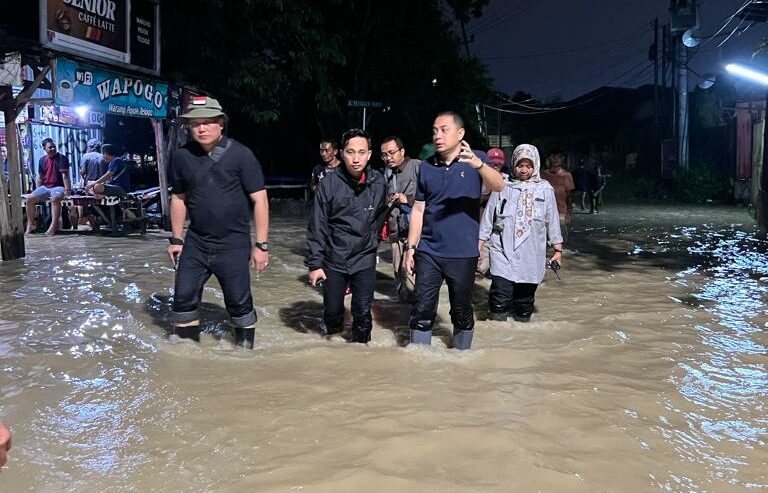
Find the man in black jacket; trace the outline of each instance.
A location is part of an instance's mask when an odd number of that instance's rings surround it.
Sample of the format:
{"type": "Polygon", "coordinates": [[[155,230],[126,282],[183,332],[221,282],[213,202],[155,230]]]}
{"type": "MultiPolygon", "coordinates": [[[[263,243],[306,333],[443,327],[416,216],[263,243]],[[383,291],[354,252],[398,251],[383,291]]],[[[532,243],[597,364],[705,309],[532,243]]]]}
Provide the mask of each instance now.
{"type": "Polygon", "coordinates": [[[306,264],[310,271],[309,280],[313,286],[323,280],[324,316],[324,331],[328,334],[338,333],[343,329],[345,289],[349,283],[352,293],[351,309],[353,319],[352,342],[369,343],[372,327],[371,309],[376,278],[376,252],[379,241],[377,232],[385,215],[381,212],[385,202],[386,184],[381,174],[367,165],[371,155],[370,137],[365,131],[354,129],[346,132],[342,138],[342,153],[343,167],[321,180],[318,186],[307,234],[308,252],[306,264]]]}

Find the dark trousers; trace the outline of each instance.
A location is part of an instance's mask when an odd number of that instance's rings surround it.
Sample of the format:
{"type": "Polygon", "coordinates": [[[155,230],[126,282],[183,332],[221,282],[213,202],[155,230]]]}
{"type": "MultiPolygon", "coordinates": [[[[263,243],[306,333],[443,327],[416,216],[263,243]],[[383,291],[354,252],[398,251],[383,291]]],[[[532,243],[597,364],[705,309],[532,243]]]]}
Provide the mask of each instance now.
{"type": "Polygon", "coordinates": [[[376,270],[374,266],[351,274],[347,274],[329,269],[325,269],[326,279],[323,286],[324,316],[324,322],[328,333],[340,332],[343,328],[344,316],[344,298],[347,285],[350,285],[352,296],[351,304],[353,339],[359,342],[368,342],[372,328],[372,322],[371,309],[373,301],[376,278],[376,270]]]}
{"type": "Polygon", "coordinates": [[[472,291],[474,284],[475,271],[477,267],[478,258],[448,258],[436,257],[417,250],[415,257],[415,269],[416,275],[415,292],[416,302],[412,310],[410,318],[410,326],[411,330],[428,331],[432,329],[438,306],[440,288],[444,279],[448,286],[450,306],[450,315],[454,330],[472,330],[474,326],[474,315],[472,301],[472,291]]]}
{"type": "Polygon", "coordinates": [[[226,309],[236,327],[251,327],[256,321],[250,286],[250,248],[244,248],[221,250],[209,250],[198,240],[187,236],[176,274],[173,307],[173,317],[175,322],[180,323],[193,321],[198,319],[197,309],[202,297],[204,285],[211,275],[215,275],[222,288],[226,309]]]}
{"type": "Polygon", "coordinates": [[[512,313],[522,318],[530,317],[533,311],[535,294],[538,284],[514,282],[499,276],[492,276],[492,281],[489,293],[489,308],[492,313],[512,313]]]}

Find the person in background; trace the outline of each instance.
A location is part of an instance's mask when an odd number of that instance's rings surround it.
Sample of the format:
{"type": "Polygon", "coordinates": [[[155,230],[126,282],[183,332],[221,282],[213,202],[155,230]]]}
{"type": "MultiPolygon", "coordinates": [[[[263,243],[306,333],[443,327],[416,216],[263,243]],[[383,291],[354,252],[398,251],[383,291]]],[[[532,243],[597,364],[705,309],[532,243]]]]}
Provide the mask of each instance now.
{"type": "Polygon", "coordinates": [[[26,205],[27,225],[25,233],[29,234],[33,232],[35,227],[36,206],[39,201],[51,200],[51,225],[46,232],[46,236],[52,236],[60,229],[62,206],[62,199],[67,195],[71,194],[71,182],[69,174],[70,164],[66,156],[58,152],[56,144],[51,138],[47,138],[42,141],[42,146],[46,153],[38,162],[38,171],[35,190],[27,196],[26,205]]]}
{"type": "Polygon", "coordinates": [[[89,183],[94,182],[104,175],[107,171],[108,165],[102,154],[102,143],[97,139],[89,139],[87,143],[87,151],[82,157],[80,166],[81,186],[84,189],[89,183]]]}
{"type": "Polygon", "coordinates": [[[554,190],[563,235],[567,237],[567,226],[570,222],[572,209],[572,194],[575,187],[571,173],[564,169],[565,152],[557,150],[549,156],[550,165],[549,169],[541,173],[541,177],[548,181],[552,186],[554,190]]]}
{"type": "Polygon", "coordinates": [[[317,188],[322,178],[336,171],[341,162],[338,156],[338,142],[333,139],[327,139],[320,142],[319,151],[322,163],[315,166],[312,171],[311,176],[310,189],[312,193],[316,193],[317,188]]]}
{"type": "Polygon", "coordinates": [[[104,161],[107,165],[107,171],[94,181],[86,185],[85,190],[88,193],[92,193],[97,196],[112,196],[121,197],[131,191],[130,172],[130,168],[127,162],[116,154],[115,147],[111,144],[104,144],[101,148],[101,153],[104,161]]]}
{"type": "Polygon", "coordinates": [[[0,423],[0,469],[6,464],[7,460],[7,455],[11,448],[12,444],[12,439],[10,431],[1,421],[0,423]]]}
{"type": "Polygon", "coordinates": [[[327,336],[343,331],[344,298],[347,285],[351,287],[352,342],[365,343],[370,342],[372,327],[371,311],[376,280],[376,253],[379,243],[379,232],[382,225],[377,218],[385,203],[387,185],[380,173],[368,165],[372,153],[369,135],[363,130],[351,129],[342,136],[342,155],[344,164],[338,171],[327,176],[320,182],[315,198],[307,233],[307,255],[305,264],[309,270],[309,281],[314,286],[322,282],[324,312],[322,329],[327,336]]]}
{"type": "Polygon", "coordinates": [[[392,210],[387,222],[387,238],[391,244],[393,266],[399,300],[403,302],[410,302],[414,301],[415,276],[407,272],[403,263],[408,231],[408,220],[415,198],[420,161],[408,157],[402,141],[399,137],[393,136],[384,139],[380,147],[382,159],[386,166],[384,174],[387,185],[387,202],[397,198],[400,205],[392,210]]]}
{"type": "Polygon", "coordinates": [[[594,174],[592,174],[590,182],[590,198],[591,206],[590,213],[599,213],[599,208],[602,204],[602,194],[606,184],[606,177],[603,173],[602,167],[597,164],[594,174]]]}
{"type": "Polygon", "coordinates": [[[534,296],[539,283],[543,280],[547,264],[554,261],[561,262],[563,251],[558,212],[553,187],[540,177],[540,159],[537,147],[523,143],[514,149],[512,158],[513,176],[502,192],[495,192],[491,195],[480,225],[480,248],[485,244],[489,245],[491,258],[490,267],[492,280],[489,295],[490,320],[505,321],[511,315],[518,322],[528,322],[534,309],[534,296]],[[548,240],[554,253],[547,263],[546,257],[548,240]]]}
{"type": "Polygon", "coordinates": [[[589,172],[585,168],[583,159],[579,159],[577,168],[573,171],[573,177],[575,188],[577,195],[577,200],[580,206],[580,210],[584,212],[585,208],[586,198],[589,193],[591,177],[589,172]]]}
{"type": "MultiPolygon", "coordinates": [[[[504,152],[499,148],[492,148],[487,151],[487,163],[501,173],[503,178],[507,180],[508,176],[504,170],[506,162],[504,152]]],[[[488,246],[486,245],[480,249],[480,255],[476,272],[479,277],[485,277],[489,269],[489,255],[488,246]]],[[[480,217],[482,218],[485,207],[492,192],[483,184],[481,195],[481,202],[480,217]]]]}
{"type": "Polygon", "coordinates": [[[7,191],[8,189],[9,178],[8,157],[8,153],[6,145],[0,145],[0,159],[3,163],[3,169],[4,181],[7,191]]]}
{"type": "Polygon", "coordinates": [[[441,285],[445,281],[448,285],[451,321],[453,325],[453,348],[461,350],[471,349],[474,331],[474,313],[472,301],[472,292],[479,253],[478,247],[480,196],[483,182],[493,191],[501,191],[504,187],[504,181],[500,173],[483,162],[464,140],[465,131],[463,118],[455,112],[442,112],[434,119],[432,131],[436,154],[421,163],[415,202],[411,215],[405,264],[409,271],[416,273],[416,302],[410,315],[411,343],[431,345],[432,330],[437,310],[441,285]]]}
{"type": "MultiPolygon", "coordinates": [[[[96,138],[87,140],[87,151],[82,157],[80,165],[80,173],[81,181],[80,185],[81,193],[84,193],[87,186],[97,180],[107,172],[107,164],[101,153],[101,142],[96,138]]],[[[84,206],[69,207],[70,221],[73,229],[77,229],[79,223],[79,219],[84,216],[84,206]]]]}

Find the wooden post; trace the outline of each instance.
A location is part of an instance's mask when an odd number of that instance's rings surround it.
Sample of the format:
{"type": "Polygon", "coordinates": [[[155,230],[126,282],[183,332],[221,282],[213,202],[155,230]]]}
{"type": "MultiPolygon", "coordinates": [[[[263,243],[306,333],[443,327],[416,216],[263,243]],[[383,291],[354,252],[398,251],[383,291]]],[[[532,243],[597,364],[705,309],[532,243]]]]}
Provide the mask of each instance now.
{"type": "Polygon", "coordinates": [[[9,178],[9,190],[0,190],[4,201],[0,217],[0,246],[3,260],[13,260],[25,257],[25,248],[21,201],[20,172],[19,154],[16,121],[17,113],[14,106],[14,102],[9,102],[4,111],[6,135],[6,143],[8,150],[9,178]],[[10,201],[8,201],[8,192],[10,192],[10,201]]]}
{"type": "Polygon", "coordinates": [[[8,196],[6,190],[1,190],[4,210],[0,212],[0,246],[3,260],[14,260],[26,256],[21,202],[21,178],[16,118],[50,71],[52,66],[52,62],[44,68],[31,84],[22,91],[17,97],[6,102],[3,108],[5,121],[6,141],[8,151],[10,203],[6,202],[8,196]]]}
{"type": "Polygon", "coordinates": [[[152,118],[151,120],[154,133],[160,192],[162,215],[162,225],[165,230],[170,230],[170,204],[168,191],[167,168],[167,163],[165,142],[163,132],[163,119],[152,118]]]}

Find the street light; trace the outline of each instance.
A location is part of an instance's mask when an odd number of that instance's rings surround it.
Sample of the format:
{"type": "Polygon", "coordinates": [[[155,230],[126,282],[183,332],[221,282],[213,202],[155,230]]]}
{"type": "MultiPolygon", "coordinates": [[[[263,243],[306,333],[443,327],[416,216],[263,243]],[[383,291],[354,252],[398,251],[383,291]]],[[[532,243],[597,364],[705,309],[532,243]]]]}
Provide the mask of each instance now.
{"type": "Polygon", "coordinates": [[[725,66],[726,71],[732,74],[748,80],[768,86],[768,74],[765,73],[741,64],[734,63],[730,63],[725,66]]]}
{"type": "Polygon", "coordinates": [[[83,105],[81,105],[74,108],[76,114],[82,119],[87,115],[89,108],[90,107],[83,105]]]}

